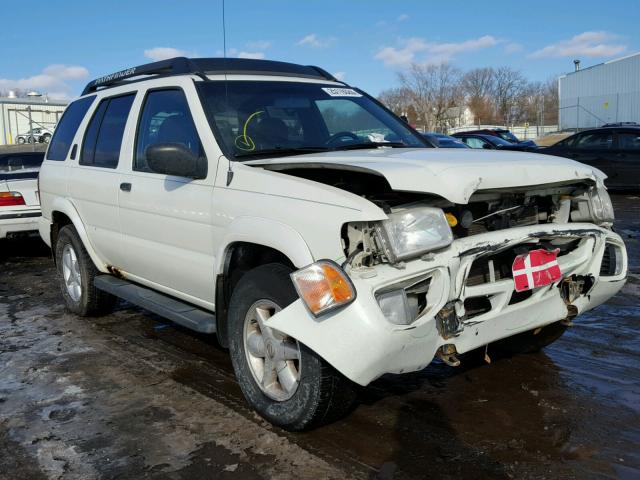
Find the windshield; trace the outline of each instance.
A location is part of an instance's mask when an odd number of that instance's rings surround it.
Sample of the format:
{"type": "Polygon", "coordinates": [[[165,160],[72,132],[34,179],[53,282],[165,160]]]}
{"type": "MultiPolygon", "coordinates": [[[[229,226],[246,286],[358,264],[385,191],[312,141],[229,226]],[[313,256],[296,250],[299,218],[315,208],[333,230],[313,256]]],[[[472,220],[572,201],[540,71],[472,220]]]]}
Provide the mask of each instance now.
{"type": "Polygon", "coordinates": [[[37,178],[39,170],[44,158],[44,153],[25,153],[19,154],[0,155],[0,180],[30,178],[37,178]]]}
{"type": "Polygon", "coordinates": [[[381,146],[424,148],[431,147],[400,120],[369,98],[352,89],[314,83],[259,81],[199,82],[201,97],[215,133],[226,155],[236,158],[271,155],[307,153],[311,152],[360,148],[377,148],[381,146]]]}

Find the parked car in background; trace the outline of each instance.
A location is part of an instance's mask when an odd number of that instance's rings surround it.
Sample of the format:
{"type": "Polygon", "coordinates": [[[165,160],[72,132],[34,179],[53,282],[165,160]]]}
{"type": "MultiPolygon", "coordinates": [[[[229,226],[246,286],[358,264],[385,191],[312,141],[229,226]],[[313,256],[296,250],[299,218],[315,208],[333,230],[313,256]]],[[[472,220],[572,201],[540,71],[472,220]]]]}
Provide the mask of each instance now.
{"type": "Polygon", "coordinates": [[[422,134],[427,140],[437,147],[444,148],[470,148],[459,139],[443,134],[432,132],[428,132],[422,134]]]}
{"type": "Polygon", "coordinates": [[[569,158],[597,168],[605,173],[609,177],[604,181],[609,188],[622,189],[640,189],[640,126],[612,126],[588,130],[577,133],[551,146],[544,148],[539,148],[536,152],[569,158]]]}
{"type": "Polygon", "coordinates": [[[52,131],[45,128],[34,128],[29,132],[21,134],[16,137],[16,143],[20,144],[31,143],[48,143],[50,142],[52,135],[52,131]]]}
{"type": "Polygon", "coordinates": [[[507,129],[496,128],[494,129],[483,129],[467,131],[461,133],[475,134],[479,134],[495,136],[514,144],[524,144],[532,146],[537,146],[533,140],[521,140],[516,137],[511,131],[507,129]]]}
{"type": "Polygon", "coordinates": [[[37,181],[39,170],[44,158],[44,153],[38,152],[28,152],[24,153],[18,153],[0,154],[0,239],[22,235],[37,234],[38,228],[38,219],[41,215],[37,181]]]}
{"type": "Polygon", "coordinates": [[[456,138],[459,139],[471,148],[478,149],[504,150],[513,151],[532,151],[537,150],[538,147],[534,144],[532,145],[528,143],[512,143],[498,136],[485,134],[481,134],[466,132],[461,132],[451,135],[456,138]]]}

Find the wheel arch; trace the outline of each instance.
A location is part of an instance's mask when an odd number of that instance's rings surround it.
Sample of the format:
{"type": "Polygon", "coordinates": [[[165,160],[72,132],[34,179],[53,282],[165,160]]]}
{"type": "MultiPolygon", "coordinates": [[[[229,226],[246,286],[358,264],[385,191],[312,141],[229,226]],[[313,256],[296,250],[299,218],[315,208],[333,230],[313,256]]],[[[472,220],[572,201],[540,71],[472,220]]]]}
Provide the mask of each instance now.
{"type": "Polygon", "coordinates": [[[280,222],[261,218],[243,217],[234,221],[230,227],[217,256],[215,296],[217,332],[218,340],[222,346],[228,347],[227,311],[229,302],[233,290],[242,276],[251,269],[269,263],[281,263],[288,266],[292,269],[300,268],[313,262],[314,258],[308,246],[301,235],[293,228],[280,222]]]}
{"type": "Polygon", "coordinates": [[[58,197],[54,201],[51,207],[51,223],[50,238],[52,251],[55,251],[55,243],[60,229],[67,225],[73,225],[80,238],[82,243],[94,264],[98,270],[107,273],[106,267],[97,254],[90,241],[85,227],[77,211],[73,205],[69,200],[58,197]]]}

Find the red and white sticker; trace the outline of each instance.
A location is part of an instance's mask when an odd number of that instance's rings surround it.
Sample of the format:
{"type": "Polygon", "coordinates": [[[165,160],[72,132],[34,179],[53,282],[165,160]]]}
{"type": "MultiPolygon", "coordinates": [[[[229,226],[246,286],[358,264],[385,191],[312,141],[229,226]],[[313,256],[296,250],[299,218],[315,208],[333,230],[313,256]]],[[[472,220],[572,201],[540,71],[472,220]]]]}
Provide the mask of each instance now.
{"type": "Polygon", "coordinates": [[[560,250],[547,251],[543,249],[538,249],[515,257],[512,267],[512,271],[515,285],[515,291],[520,292],[530,290],[537,287],[548,285],[562,278],[562,274],[557,261],[557,255],[560,250]]]}

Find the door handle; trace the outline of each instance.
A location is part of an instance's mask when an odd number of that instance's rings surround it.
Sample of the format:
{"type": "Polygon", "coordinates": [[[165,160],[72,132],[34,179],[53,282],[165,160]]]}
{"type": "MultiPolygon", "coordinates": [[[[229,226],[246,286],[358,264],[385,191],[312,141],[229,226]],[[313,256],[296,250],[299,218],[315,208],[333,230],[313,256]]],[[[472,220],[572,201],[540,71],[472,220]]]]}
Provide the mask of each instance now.
{"type": "Polygon", "coordinates": [[[132,184],[127,182],[120,184],[120,190],[121,190],[125,192],[130,192],[132,188],[132,184]]]}

